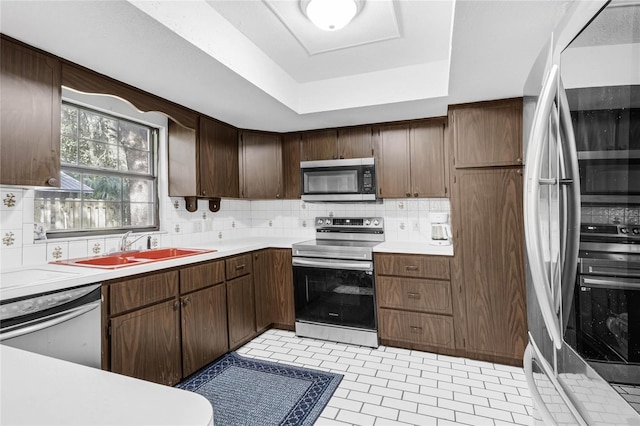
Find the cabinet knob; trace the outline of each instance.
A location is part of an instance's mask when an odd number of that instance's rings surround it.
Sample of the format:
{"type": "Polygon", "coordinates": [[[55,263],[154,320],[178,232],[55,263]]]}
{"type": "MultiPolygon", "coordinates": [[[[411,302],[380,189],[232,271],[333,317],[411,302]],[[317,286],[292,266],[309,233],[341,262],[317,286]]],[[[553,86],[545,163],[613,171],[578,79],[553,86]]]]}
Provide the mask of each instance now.
{"type": "Polygon", "coordinates": [[[177,300],[175,300],[173,304],[173,308],[176,309],[178,309],[180,305],[180,302],[177,300]]]}
{"type": "Polygon", "coordinates": [[[206,190],[202,190],[201,193],[204,197],[206,194],[206,190]]]}
{"type": "Polygon", "coordinates": [[[183,305],[187,305],[191,300],[191,296],[186,297],[183,301],[183,305]]]}
{"type": "Polygon", "coordinates": [[[406,194],[406,197],[411,197],[411,193],[410,192],[406,192],[405,196],[406,194]]]}
{"type": "Polygon", "coordinates": [[[277,200],[278,199],[280,198],[280,194],[278,192],[276,195],[277,200]]]}
{"type": "Polygon", "coordinates": [[[58,182],[59,182],[57,178],[53,177],[52,177],[47,180],[47,184],[50,186],[58,186],[58,182]]]}
{"type": "Polygon", "coordinates": [[[522,159],[523,158],[519,157],[517,158],[516,159],[516,163],[521,164],[522,164],[522,159]]]}

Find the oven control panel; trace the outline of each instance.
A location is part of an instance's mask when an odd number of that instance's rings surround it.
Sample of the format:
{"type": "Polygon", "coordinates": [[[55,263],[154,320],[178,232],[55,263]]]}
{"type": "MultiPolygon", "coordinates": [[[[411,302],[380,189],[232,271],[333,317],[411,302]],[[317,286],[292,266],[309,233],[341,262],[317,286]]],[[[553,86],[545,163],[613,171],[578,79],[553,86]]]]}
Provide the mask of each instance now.
{"type": "Polygon", "coordinates": [[[377,228],[383,228],[383,217],[350,218],[326,217],[316,217],[316,229],[327,228],[362,228],[366,229],[377,228]]]}
{"type": "Polygon", "coordinates": [[[607,237],[614,239],[638,239],[640,242],[640,225],[626,225],[604,224],[581,224],[581,235],[584,237],[588,236],[595,237],[602,237],[599,239],[603,239],[607,237]]]}

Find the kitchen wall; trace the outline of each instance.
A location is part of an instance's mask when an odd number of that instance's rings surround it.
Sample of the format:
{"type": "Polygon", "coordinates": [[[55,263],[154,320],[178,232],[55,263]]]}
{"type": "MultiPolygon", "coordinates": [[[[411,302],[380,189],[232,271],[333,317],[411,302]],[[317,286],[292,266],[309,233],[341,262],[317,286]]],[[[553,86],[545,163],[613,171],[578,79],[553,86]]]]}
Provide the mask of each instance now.
{"type": "MultiPolygon", "coordinates": [[[[273,200],[257,201],[222,199],[220,212],[210,213],[207,200],[199,200],[198,211],[191,213],[185,209],[184,199],[165,196],[160,196],[161,230],[152,234],[153,247],[181,246],[191,247],[234,238],[257,237],[299,237],[303,239],[314,239],[314,219],[318,216],[369,216],[384,217],[386,241],[411,241],[429,245],[430,233],[429,212],[450,212],[449,199],[390,199],[378,204],[354,204],[308,203],[298,200],[273,200]]],[[[113,235],[41,240],[34,240],[34,190],[14,187],[0,187],[0,232],[2,239],[0,250],[0,267],[4,269],[26,265],[36,265],[58,260],[96,255],[117,251],[121,235],[113,235]]],[[[146,248],[146,238],[142,238],[133,244],[134,248],[146,248]]]]}

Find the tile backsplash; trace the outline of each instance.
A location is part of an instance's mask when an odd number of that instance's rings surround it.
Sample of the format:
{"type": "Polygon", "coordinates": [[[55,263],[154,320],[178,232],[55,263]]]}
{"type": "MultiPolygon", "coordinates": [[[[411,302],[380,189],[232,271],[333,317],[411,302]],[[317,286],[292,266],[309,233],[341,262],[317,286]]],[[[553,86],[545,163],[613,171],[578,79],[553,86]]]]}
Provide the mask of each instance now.
{"type": "MultiPolygon", "coordinates": [[[[384,217],[386,241],[423,241],[427,243],[430,238],[429,212],[451,212],[449,199],[388,199],[379,204],[357,203],[307,203],[300,200],[270,200],[258,201],[222,199],[220,211],[214,213],[208,210],[208,200],[199,200],[198,211],[191,213],[186,210],[184,198],[161,197],[160,205],[161,230],[151,234],[152,247],[180,246],[185,247],[209,244],[222,240],[255,236],[264,237],[287,237],[314,238],[314,220],[316,216],[354,217],[367,216],[384,217]]],[[[34,241],[34,190],[14,187],[0,187],[0,196],[3,201],[0,207],[0,232],[2,236],[0,268],[4,269],[26,265],[35,265],[57,260],[98,255],[117,251],[121,235],[110,235],[34,241]]],[[[142,237],[133,244],[133,248],[145,248],[147,239],[142,237]]],[[[133,234],[130,241],[137,237],[133,234]]]]}

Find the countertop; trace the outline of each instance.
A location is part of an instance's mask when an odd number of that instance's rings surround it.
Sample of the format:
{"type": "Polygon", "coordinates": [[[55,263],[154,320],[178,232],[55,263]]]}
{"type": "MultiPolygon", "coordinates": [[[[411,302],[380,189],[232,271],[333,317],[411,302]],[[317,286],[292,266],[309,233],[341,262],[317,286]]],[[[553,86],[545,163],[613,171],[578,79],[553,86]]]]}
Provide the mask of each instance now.
{"type": "Polygon", "coordinates": [[[0,382],[2,390],[0,398],[0,424],[5,425],[154,425],[213,425],[213,412],[211,404],[201,395],[194,393],[84,366],[5,346],[0,345],[0,382]]]}
{"type": "MultiPolygon", "coordinates": [[[[194,248],[216,250],[212,252],[168,260],[147,263],[115,269],[103,269],[73,266],[51,263],[3,270],[0,276],[0,300],[6,300],[16,298],[88,284],[95,283],[186,265],[193,263],[207,261],[267,248],[290,248],[293,244],[309,238],[285,238],[254,237],[213,242],[180,248],[194,248]]],[[[453,256],[453,246],[440,246],[432,245],[428,242],[396,242],[384,242],[374,247],[375,252],[453,256]]]]}

